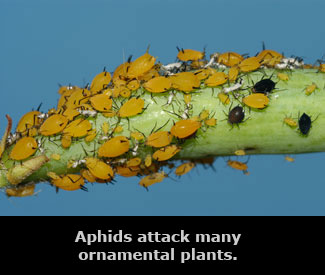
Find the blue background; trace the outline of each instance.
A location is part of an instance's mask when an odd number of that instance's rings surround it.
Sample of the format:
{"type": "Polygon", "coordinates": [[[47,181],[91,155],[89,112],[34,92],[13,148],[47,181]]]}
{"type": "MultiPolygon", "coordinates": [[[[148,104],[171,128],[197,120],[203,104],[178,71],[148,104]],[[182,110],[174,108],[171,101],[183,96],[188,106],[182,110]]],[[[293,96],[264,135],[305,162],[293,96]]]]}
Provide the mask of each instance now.
{"type": "MultiPolygon", "coordinates": [[[[0,81],[1,85],[0,116],[0,129],[2,134],[6,126],[5,114],[11,114],[15,126],[21,116],[43,102],[42,111],[55,107],[58,99],[58,83],[84,85],[105,67],[112,72],[123,60],[123,52],[127,58],[131,53],[135,57],[142,55],[150,43],[150,54],[158,57],[161,63],[174,62],[177,54],[176,46],[201,50],[205,45],[208,54],[215,52],[233,51],[254,55],[261,50],[263,40],[267,47],[289,55],[303,56],[308,64],[322,57],[325,52],[324,1],[188,1],[149,0],[135,1],[104,1],[96,0],[82,1],[0,0],[0,81]]],[[[252,156],[249,161],[249,177],[226,166],[226,159],[220,158],[214,163],[215,170],[199,167],[179,180],[166,179],[162,182],[151,187],[149,193],[138,185],[138,179],[117,178],[117,184],[108,186],[102,184],[88,185],[89,192],[78,191],[72,192],[60,191],[58,195],[48,184],[39,184],[36,190],[41,190],[36,196],[24,198],[8,198],[0,192],[0,215],[325,215],[324,153],[297,155],[294,163],[285,162],[284,156],[252,156]]]]}

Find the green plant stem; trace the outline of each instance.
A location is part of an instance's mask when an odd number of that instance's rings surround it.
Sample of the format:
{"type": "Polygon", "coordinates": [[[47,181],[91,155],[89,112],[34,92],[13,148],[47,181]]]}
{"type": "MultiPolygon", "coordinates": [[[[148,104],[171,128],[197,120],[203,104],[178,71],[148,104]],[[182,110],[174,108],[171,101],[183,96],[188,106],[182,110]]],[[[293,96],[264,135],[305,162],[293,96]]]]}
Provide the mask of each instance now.
{"type": "MultiPolygon", "coordinates": [[[[92,142],[86,143],[83,138],[75,139],[69,149],[62,148],[60,141],[61,135],[48,138],[39,136],[35,138],[41,139],[42,151],[38,150],[34,156],[45,154],[49,159],[53,153],[62,155],[60,161],[52,159],[22,182],[36,182],[49,180],[47,172],[52,171],[58,174],[77,173],[83,165],[79,165],[75,168],[67,168],[68,162],[81,160],[88,156],[96,155],[99,146],[103,143],[101,126],[104,121],[108,122],[113,130],[116,125],[123,126],[123,132],[114,134],[114,136],[123,135],[130,137],[130,133],[134,131],[140,131],[147,137],[153,130],[164,126],[161,130],[170,130],[174,122],[178,121],[187,112],[189,117],[198,116],[202,110],[209,110],[211,116],[217,119],[217,126],[207,127],[203,124],[194,137],[183,141],[173,140],[183,149],[172,159],[195,159],[216,156],[234,155],[235,150],[244,149],[247,154],[293,154],[313,152],[321,152],[325,150],[325,117],[323,112],[325,103],[325,74],[313,69],[296,69],[286,73],[291,77],[288,81],[278,80],[276,76],[277,71],[273,69],[264,69],[242,76],[243,82],[242,90],[236,92],[241,95],[248,95],[251,91],[251,87],[263,77],[268,79],[273,73],[272,80],[277,82],[275,90],[269,95],[270,101],[268,106],[264,110],[251,109],[245,106],[245,121],[237,125],[230,125],[227,120],[227,115],[230,109],[241,104],[241,97],[230,96],[231,104],[227,105],[222,104],[217,95],[223,89],[218,87],[212,88],[206,87],[191,93],[192,97],[190,108],[186,111],[187,107],[184,101],[182,92],[176,92],[171,104],[166,104],[170,93],[156,94],[152,95],[141,88],[135,93],[145,100],[146,109],[140,114],[128,119],[106,118],[101,114],[89,119],[97,130],[98,135],[92,142]],[[291,128],[283,122],[285,117],[292,117],[297,121],[304,112],[312,118],[312,127],[307,136],[302,135],[297,128],[291,128]],[[315,82],[318,88],[309,97],[305,94],[304,89],[315,82]]],[[[12,160],[7,156],[13,146],[9,146],[2,155],[0,175],[0,188],[9,185],[6,176],[7,170],[19,163],[12,160]]],[[[137,150],[136,155],[143,159],[147,154],[156,151],[141,144],[137,150]]],[[[115,105],[116,111],[121,105],[121,99],[115,99],[115,105]]],[[[129,159],[133,156],[131,150],[125,157],[129,159]]],[[[135,147],[135,141],[131,138],[131,148],[135,147]]],[[[228,87],[227,83],[222,87],[228,87]]]]}

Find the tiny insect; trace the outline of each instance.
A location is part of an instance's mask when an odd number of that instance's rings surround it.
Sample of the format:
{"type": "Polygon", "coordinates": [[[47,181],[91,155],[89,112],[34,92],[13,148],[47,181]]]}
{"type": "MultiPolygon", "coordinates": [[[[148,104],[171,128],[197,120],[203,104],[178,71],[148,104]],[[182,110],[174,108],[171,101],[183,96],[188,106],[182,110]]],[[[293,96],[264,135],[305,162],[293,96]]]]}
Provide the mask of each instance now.
{"type": "Polygon", "coordinates": [[[219,55],[218,58],[218,63],[220,63],[229,67],[232,67],[238,64],[242,61],[243,61],[244,57],[237,53],[233,52],[226,52],[224,53],[219,55]]]}
{"type": "Polygon", "coordinates": [[[152,154],[152,158],[158,161],[163,161],[167,160],[171,158],[178,153],[181,149],[176,145],[169,145],[169,146],[158,149],[160,150],[155,151],[153,155],[152,154]]]}
{"type": "Polygon", "coordinates": [[[259,61],[260,60],[255,57],[250,57],[246,59],[245,59],[238,64],[238,66],[241,72],[249,72],[257,70],[261,65],[259,61]]]}
{"type": "Polygon", "coordinates": [[[312,121],[311,120],[310,116],[309,116],[305,113],[303,113],[302,117],[301,115],[298,121],[299,129],[300,133],[305,136],[308,135],[308,134],[310,130],[312,121]]]}
{"type": "Polygon", "coordinates": [[[68,174],[61,176],[59,176],[52,172],[48,172],[48,176],[52,179],[51,182],[52,184],[61,189],[68,191],[74,191],[79,189],[86,190],[88,190],[83,186],[85,183],[83,178],[81,175],[73,174],[68,174]]]}
{"type": "Polygon", "coordinates": [[[231,110],[229,111],[228,116],[228,123],[232,125],[234,124],[238,125],[239,123],[243,122],[244,118],[245,118],[245,114],[243,108],[240,106],[236,106],[231,110]]]}
{"type": "Polygon", "coordinates": [[[6,188],[6,195],[9,197],[23,197],[30,196],[34,195],[35,185],[36,184],[30,184],[28,185],[11,188],[6,188]]]}
{"type": "Polygon", "coordinates": [[[252,108],[261,109],[265,108],[267,106],[269,102],[269,98],[265,95],[261,93],[255,93],[257,94],[252,94],[245,97],[242,100],[244,104],[252,108]]]}
{"type": "Polygon", "coordinates": [[[158,183],[162,181],[166,176],[167,178],[167,174],[162,171],[163,172],[159,172],[151,174],[141,179],[139,183],[142,186],[146,188],[156,183],[158,183]]]}
{"type": "Polygon", "coordinates": [[[289,80],[289,76],[287,74],[283,73],[278,73],[277,76],[280,80],[284,81],[288,81],[289,80]]]}
{"type": "Polygon", "coordinates": [[[195,163],[191,162],[186,162],[188,163],[184,163],[177,167],[175,171],[175,174],[178,176],[184,175],[191,171],[195,166],[195,163]]]}
{"type": "Polygon", "coordinates": [[[198,121],[193,120],[189,119],[185,119],[177,122],[172,126],[171,130],[171,134],[176,137],[181,139],[186,138],[192,135],[201,127],[201,123],[198,121]]]}
{"type": "Polygon", "coordinates": [[[118,115],[121,117],[128,117],[136,115],[142,112],[142,111],[144,107],[144,100],[141,98],[131,98],[131,99],[124,103],[121,107],[118,112],[118,115]]]}
{"type": "Polygon", "coordinates": [[[293,128],[297,127],[298,124],[297,123],[293,118],[289,117],[285,117],[283,121],[284,121],[284,123],[293,128]]]}
{"type": "Polygon", "coordinates": [[[263,79],[253,85],[252,91],[255,93],[262,93],[267,95],[267,94],[271,93],[272,90],[275,89],[275,85],[277,84],[270,79],[263,79]]]}
{"type": "Polygon", "coordinates": [[[312,84],[305,88],[305,93],[306,95],[310,95],[318,88],[316,84],[314,83],[312,83],[312,84]]]}
{"type": "Polygon", "coordinates": [[[171,87],[172,86],[172,82],[169,78],[161,76],[159,76],[154,78],[153,78],[143,84],[143,87],[147,90],[152,93],[160,93],[168,91],[171,87]]]}
{"type": "Polygon", "coordinates": [[[205,54],[204,52],[196,51],[198,50],[186,49],[179,49],[177,46],[178,53],[177,58],[182,61],[194,61],[199,60],[204,58],[205,54]]]}
{"type": "Polygon", "coordinates": [[[41,126],[39,130],[40,133],[45,136],[49,136],[60,133],[66,126],[68,123],[68,119],[64,116],[60,114],[54,114],[45,120],[43,124],[41,126]]]}
{"type": "Polygon", "coordinates": [[[188,93],[196,89],[200,88],[200,83],[201,85],[200,79],[192,72],[180,72],[182,73],[178,73],[172,76],[170,76],[170,78],[172,82],[172,87],[180,91],[182,91],[188,93]]]}
{"type": "Polygon", "coordinates": [[[104,71],[95,76],[91,83],[90,88],[91,91],[96,93],[107,87],[111,80],[111,76],[109,72],[106,72],[104,69],[104,71]]]}
{"type": "Polygon", "coordinates": [[[100,112],[102,112],[109,111],[112,107],[112,100],[108,95],[104,94],[98,94],[90,98],[90,102],[92,107],[96,110],[100,112]]]}
{"type": "Polygon", "coordinates": [[[128,139],[126,137],[122,136],[116,136],[107,141],[103,144],[101,146],[98,151],[98,156],[101,157],[107,157],[111,158],[119,156],[129,151],[130,143],[128,139]]]}
{"type": "Polygon", "coordinates": [[[130,64],[128,68],[126,76],[129,78],[136,78],[143,75],[150,70],[151,70],[155,63],[156,59],[155,57],[151,56],[148,52],[149,48],[148,48],[145,54],[141,56],[132,62],[130,64]]]}
{"type": "Polygon", "coordinates": [[[167,131],[159,131],[149,135],[148,139],[147,137],[146,145],[151,146],[157,148],[163,147],[169,145],[171,142],[173,137],[171,133],[167,131]]]}
{"type": "Polygon", "coordinates": [[[229,160],[227,162],[228,166],[229,166],[234,169],[238,170],[243,171],[245,175],[248,175],[248,170],[247,172],[248,167],[247,164],[239,161],[235,161],[229,160]]]}
{"type": "Polygon", "coordinates": [[[38,147],[37,141],[32,137],[24,137],[20,139],[19,139],[13,148],[9,155],[11,159],[18,160],[22,160],[27,158],[33,155],[36,151],[38,147]]]}
{"type": "Polygon", "coordinates": [[[216,72],[212,74],[205,80],[204,84],[208,86],[209,87],[214,87],[222,85],[227,82],[228,77],[225,73],[221,72],[216,72]]]}
{"type": "Polygon", "coordinates": [[[286,157],[285,155],[285,160],[289,162],[294,162],[295,159],[287,155],[286,157]]]}
{"type": "Polygon", "coordinates": [[[114,172],[111,166],[100,160],[96,158],[92,157],[88,157],[87,159],[86,157],[86,166],[89,170],[93,176],[99,179],[106,180],[111,180],[114,176],[114,172]]]}

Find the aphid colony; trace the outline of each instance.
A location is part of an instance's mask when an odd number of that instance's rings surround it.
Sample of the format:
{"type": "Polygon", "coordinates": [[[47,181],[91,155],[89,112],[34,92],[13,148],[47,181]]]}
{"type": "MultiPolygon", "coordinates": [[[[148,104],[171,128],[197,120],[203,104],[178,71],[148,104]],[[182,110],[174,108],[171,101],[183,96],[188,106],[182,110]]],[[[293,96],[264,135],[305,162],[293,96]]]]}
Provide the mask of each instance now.
{"type": "MultiPolygon", "coordinates": [[[[161,169],[166,165],[173,171],[174,167],[173,162],[186,143],[193,140],[219,123],[227,123],[230,129],[242,127],[250,117],[247,113],[264,111],[272,102],[272,95],[277,92],[278,81],[288,82],[290,78],[290,68],[305,68],[301,59],[291,60],[272,50],[264,50],[251,58],[234,52],[218,53],[212,54],[208,61],[205,57],[205,52],[178,48],[177,57],[179,61],[165,66],[156,62],[156,58],[148,52],[131,62],[131,57],[111,73],[105,70],[94,77],[90,84],[85,87],[71,86],[61,86],[59,90],[60,98],[56,107],[43,114],[40,110],[28,112],[19,121],[14,134],[7,130],[3,140],[1,154],[8,148],[8,153],[3,157],[12,161],[12,169],[17,166],[24,167],[26,171],[17,175],[11,170],[8,180],[11,185],[6,191],[8,196],[25,196],[33,194],[34,188],[33,182],[29,183],[29,176],[36,171],[35,167],[44,166],[46,171],[43,181],[49,181],[57,188],[67,190],[88,189],[84,186],[86,182],[108,183],[113,181],[116,174],[126,177],[143,176],[138,183],[146,188],[155,183],[161,182],[168,175],[161,169]],[[165,111],[171,115],[167,122],[160,123],[159,118],[150,132],[142,132],[135,128],[130,127],[130,121],[136,121],[137,117],[148,111],[151,105],[164,99],[165,111]],[[216,117],[216,109],[203,109],[197,114],[193,114],[193,96],[208,86],[212,89],[211,97],[216,97],[223,106],[228,106],[228,112],[224,112],[224,117],[216,117]],[[63,162],[60,152],[71,149],[75,144],[79,144],[80,158],[67,160],[63,174],[57,174],[49,169],[49,163],[63,162]],[[253,72],[260,72],[260,79],[254,83],[246,76],[253,72]],[[45,150],[45,144],[54,143],[59,149],[55,151],[45,150]],[[274,72],[270,75],[265,75],[264,68],[273,68],[274,72]],[[26,168],[26,163],[36,163],[26,168]],[[145,95],[150,94],[150,101],[145,95]]],[[[310,132],[312,121],[308,114],[304,113],[295,119],[287,116],[283,116],[283,122],[293,130],[298,127],[297,133],[305,138],[310,132]]],[[[191,159],[176,167],[174,173],[180,177],[192,170],[197,163],[205,163],[200,159],[191,159]]],[[[246,163],[228,159],[227,165],[248,174],[246,163]]],[[[305,95],[309,96],[319,88],[314,82],[305,87],[305,95]]],[[[232,153],[238,156],[246,155],[244,148],[239,148],[232,153]]],[[[320,72],[324,72],[324,63],[317,67],[320,72]]]]}

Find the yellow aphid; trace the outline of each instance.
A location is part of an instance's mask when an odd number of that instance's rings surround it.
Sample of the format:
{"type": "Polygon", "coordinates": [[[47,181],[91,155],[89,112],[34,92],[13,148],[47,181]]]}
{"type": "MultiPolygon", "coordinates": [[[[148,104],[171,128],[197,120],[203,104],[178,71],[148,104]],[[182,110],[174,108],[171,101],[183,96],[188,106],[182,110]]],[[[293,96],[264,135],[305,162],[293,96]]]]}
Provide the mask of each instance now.
{"type": "Polygon", "coordinates": [[[128,82],[126,87],[131,91],[137,90],[140,86],[140,82],[138,80],[134,79],[135,80],[130,80],[132,81],[128,82]]]}
{"type": "Polygon", "coordinates": [[[138,58],[132,62],[128,68],[127,74],[126,74],[128,78],[136,78],[144,74],[150,70],[154,66],[156,59],[156,58],[152,56],[146,52],[146,53],[138,58]]]}
{"type": "Polygon", "coordinates": [[[41,126],[39,130],[40,134],[44,135],[45,136],[49,136],[60,133],[66,126],[68,123],[68,119],[64,116],[60,114],[54,114],[45,120],[43,124],[41,126]]]}
{"type": "Polygon", "coordinates": [[[228,72],[228,79],[231,83],[232,82],[236,81],[237,77],[238,77],[239,71],[237,67],[231,67],[228,72]]]}
{"type": "Polygon", "coordinates": [[[150,70],[144,74],[138,77],[137,79],[141,81],[148,81],[153,78],[160,76],[158,72],[160,69],[160,65],[158,64],[156,65],[150,70]]]}
{"type": "Polygon", "coordinates": [[[219,55],[218,58],[218,63],[220,63],[229,67],[232,67],[238,64],[244,59],[240,54],[233,52],[226,52],[224,53],[219,55]]]}
{"type": "Polygon", "coordinates": [[[92,183],[96,182],[96,177],[87,169],[82,169],[80,172],[81,176],[89,182],[92,183]]]}
{"type": "Polygon", "coordinates": [[[288,81],[289,79],[289,78],[288,74],[284,73],[278,73],[277,76],[280,80],[284,81],[288,81]]]}
{"type": "Polygon", "coordinates": [[[218,121],[214,118],[209,118],[211,119],[207,119],[204,121],[205,125],[210,126],[215,126],[217,122],[218,121]]]}
{"type": "Polygon", "coordinates": [[[218,97],[219,99],[223,104],[228,105],[230,103],[230,99],[228,95],[226,93],[220,92],[219,94],[218,92],[218,97]]]}
{"type": "Polygon", "coordinates": [[[105,117],[110,118],[116,116],[116,112],[112,110],[105,112],[104,112],[101,114],[105,117]]]}
{"type": "Polygon", "coordinates": [[[176,137],[181,139],[186,138],[190,136],[196,132],[201,126],[201,122],[190,119],[185,119],[187,120],[182,120],[178,121],[172,126],[171,130],[171,134],[176,137]]]}
{"type": "Polygon", "coordinates": [[[180,91],[182,91],[187,93],[200,88],[200,83],[201,85],[200,79],[192,72],[180,72],[182,73],[178,73],[168,78],[172,80],[172,87],[180,91]]]}
{"type": "Polygon", "coordinates": [[[199,80],[203,80],[209,77],[209,75],[213,72],[210,69],[206,68],[205,69],[201,69],[194,72],[194,73],[199,80]]]}
{"type": "Polygon", "coordinates": [[[9,155],[11,159],[18,160],[22,160],[27,158],[33,155],[36,151],[38,147],[37,141],[32,137],[24,137],[20,139],[19,139],[11,151],[9,155]]]}
{"type": "Polygon", "coordinates": [[[146,141],[146,145],[158,148],[166,146],[170,144],[173,138],[173,136],[167,131],[160,131],[150,134],[146,141]]]}
{"type": "Polygon", "coordinates": [[[201,113],[199,114],[199,118],[200,120],[204,120],[208,118],[210,113],[209,110],[205,110],[201,111],[201,113]]]}
{"type": "Polygon", "coordinates": [[[108,123],[107,122],[103,122],[102,127],[101,127],[104,134],[107,135],[110,127],[108,123]]]}
{"type": "Polygon", "coordinates": [[[260,62],[262,64],[268,66],[272,66],[272,67],[281,62],[282,57],[283,58],[282,54],[279,53],[273,50],[264,50],[260,52],[256,57],[260,62]]]}
{"type": "Polygon", "coordinates": [[[212,74],[203,82],[209,87],[213,87],[221,85],[227,82],[228,76],[223,72],[217,72],[212,74]]]}
{"type": "Polygon", "coordinates": [[[78,107],[84,103],[88,102],[90,95],[91,97],[92,92],[86,89],[80,89],[80,88],[77,90],[69,97],[68,98],[65,104],[65,107],[68,108],[74,108],[78,107]]]}
{"type": "Polygon", "coordinates": [[[125,153],[129,150],[130,144],[129,140],[126,137],[122,136],[116,136],[118,137],[114,137],[107,141],[102,145],[101,146],[98,151],[98,156],[101,157],[106,157],[110,158],[119,156],[125,153]]]}
{"type": "Polygon", "coordinates": [[[257,70],[261,65],[258,58],[256,57],[250,57],[246,59],[245,59],[238,64],[238,66],[241,72],[249,72],[257,70]]]}
{"type": "Polygon", "coordinates": [[[78,109],[72,108],[68,108],[64,110],[61,114],[63,115],[70,121],[72,120],[79,115],[81,114],[76,110],[78,109]]]}
{"type": "Polygon", "coordinates": [[[151,79],[144,83],[143,86],[146,90],[152,93],[160,93],[168,91],[171,87],[172,86],[172,82],[170,78],[162,76],[158,76],[151,79]]]}
{"type": "MultiPolygon", "coordinates": [[[[37,117],[42,113],[38,111],[31,111],[22,116],[18,123],[16,130],[16,132],[23,134],[21,135],[26,135],[33,127],[37,127],[40,125],[41,121],[42,120],[37,117]]],[[[35,136],[30,134],[29,134],[29,136],[35,136]]]]}
{"type": "Polygon", "coordinates": [[[72,137],[82,137],[86,136],[91,129],[92,127],[91,123],[87,120],[81,118],[73,121],[67,125],[63,132],[64,135],[68,135],[72,137]]]}
{"type": "Polygon", "coordinates": [[[119,133],[123,132],[123,127],[120,125],[116,126],[114,129],[114,133],[119,133]]]}
{"type": "Polygon", "coordinates": [[[111,76],[109,72],[104,71],[94,77],[90,86],[90,90],[95,93],[100,91],[107,87],[111,80],[111,76]]]}
{"type": "Polygon", "coordinates": [[[110,180],[114,177],[114,173],[112,167],[104,162],[96,158],[91,157],[87,157],[89,158],[86,158],[86,166],[94,177],[104,180],[110,180]]]}
{"type": "Polygon", "coordinates": [[[6,191],[6,195],[9,197],[23,197],[32,196],[34,193],[35,188],[35,184],[31,184],[27,185],[13,188],[7,188],[6,191]]]}
{"type": "Polygon", "coordinates": [[[234,169],[240,170],[243,171],[247,171],[248,167],[247,164],[239,161],[234,161],[228,160],[227,164],[234,169]]]}
{"type": "Polygon", "coordinates": [[[196,69],[204,67],[207,63],[207,61],[203,60],[195,60],[191,62],[191,67],[192,69],[196,69]]]}
{"type": "Polygon", "coordinates": [[[135,176],[139,173],[140,169],[138,166],[133,166],[129,167],[125,166],[117,166],[116,169],[116,173],[121,176],[126,177],[131,177],[135,176]]]}
{"type": "Polygon", "coordinates": [[[318,69],[319,69],[320,72],[325,72],[325,64],[320,64],[318,69]]]}
{"type": "Polygon", "coordinates": [[[240,156],[246,155],[245,150],[241,149],[237,150],[234,152],[235,155],[240,156]]]}
{"type": "Polygon", "coordinates": [[[184,61],[194,61],[199,60],[204,58],[205,53],[196,50],[188,49],[178,49],[179,51],[177,57],[179,60],[184,61]]]}
{"type": "Polygon", "coordinates": [[[124,103],[121,107],[118,112],[118,115],[121,117],[130,117],[138,114],[141,113],[144,107],[144,100],[141,98],[131,98],[131,99],[124,103]]]}
{"type": "Polygon", "coordinates": [[[181,149],[176,145],[170,145],[166,147],[164,147],[156,151],[155,152],[152,156],[153,158],[154,159],[158,161],[163,161],[167,160],[171,158],[178,153],[181,149]]]}
{"type": "Polygon", "coordinates": [[[67,85],[69,86],[60,86],[60,89],[59,87],[58,93],[61,95],[66,95],[64,96],[70,95],[79,87],[75,86],[67,85]]]}
{"type": "Polygon", "coordinates": [[[136,157],[134,158],[133,158],[127,161],[126,166],[128,167],[137,166],[141,164],[141,158],[137,157],[136,157]]]}
{"type": "Polygon", "coordinates": [[[98,94],[90,98],[90,102],[93,108],[96,110],[100,112],[104,112],[109,111],[112,107],[112,100],[108,95],[104,94],[98,94]]]}
{"type": "Polygon", "coordinates": [[[146,188],[156,183],[158,183],[162,181],[166,176],[167,178],[167,174],[162,171],[163,172],[159,172],[151,174],[141,179],[139,183],[142,186],[146,188]]]}
{"type": "Polygon", "coordinates": [[[176,168],[175,173],[178,176],[184,175],[191,171],[195,166],[195,163],[191,162],[187,162],[187,163],[182,164],[176,168]]]}
{"type": "Polygon", "coordinates": [[[127,78],[127,72],[131,63],[132,62],[125,62],[117,67],[114,72],[112,77],[113,81],[114,84],[120,80],[123,80],[127,78]]]}
{"type": "Polygon", "coordinates": [[[63,135],[61,139],[61,144],[63,148],[69,148],[71,145],[72,141],[72,137],[69,135],[63,135]]]}
{"type": "Polygon", "coordinates": [[[145,165],[146,167],[150,167],[152,163],[152,157],[150,154],[146,156],[145,159],[145,165]]]}
{"type": "Polygon", "coordinates": [[[122,97],[127,98],[129,98],[131,95],[131,90],[127,89],[129,88],[124,87],[120,87],[119,95],[122,97]]]}
{"type": "Polygon", "coordinates": [[[138,132],[133,132],[129,135],[135,139],[139,141],[144,139],[144,135],[142,133],[138,132]]]}
{"type": "Polygon", "coordinates": [[[183,95],[184,97],[184,101],[188,106],[191,102],[191,97],[192,99],[191,94],[184,93],[183,95]]]}
{"type": "Polygon", "coordinates": [[[289,162],[294,162],[295,159],[287,155],[286,157],[285,155],[285,160],[289,162]]]}
{"type": "Polygon", "coordinates": [[[285,117],[284,120],[285,123],[289,126],[293,128],[297,127],[298,124],[297,123],[295,120],[289,117],[285,117]]]}
{"type": "Polygon", "coordinates": [[[91,129],[93,130],[88,131],[88,133],[86,137],[85,136],[85,141],[88,142],[90,142],[95,139],[95,138],[97,134],[96,129],[91,129]]]}
{"type": "Polygon", "coordinates": [[[242,99],[244,100],[242,100],[244,104],[252,108],[261,109],[265,108],[268,105],[269,101],[268,97],[261,93],[257,93],[246,96],[242,99]]]}
{"type": "Polygon", "coordinates": [[[314,83],[312,83],[312,84],[307,87],[306,86],[305,93],[306,95],[310,95],[318,88],[316,84],[314,83]]]}
{"type": "MultiPolygon", "coordinates": [[[[51,183],[57,187],[64,190],[69,191],[74,191],[83,188],[84,183],[85,183],[83,178],[81,175],[73,174],[67,174],[67,175],[55,177],[56,178],[52,178],[51,183]]],[[[51,177],[49,174],[47,175],[51,177]]]]}
{"type": "Polygon", "coordinates": [[[60,154],[53,153],[53,155],[52,153],[50,157],[52,157],[50,158],[56,160],[60,160],[61,158],[60,154]]]}

